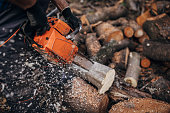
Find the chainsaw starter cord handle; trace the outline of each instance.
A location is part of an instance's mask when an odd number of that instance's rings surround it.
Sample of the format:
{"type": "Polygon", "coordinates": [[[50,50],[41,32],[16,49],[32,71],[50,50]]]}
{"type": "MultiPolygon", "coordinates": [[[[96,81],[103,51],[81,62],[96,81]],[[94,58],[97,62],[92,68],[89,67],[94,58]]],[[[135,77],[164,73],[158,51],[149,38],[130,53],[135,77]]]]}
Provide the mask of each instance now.
{"type": "Polygon", "coordinates": [[[69,7],[66,7],[61,13],[71,28],[74,30],[80,26],[81,22],[76,16],[74,16],[69,7]]]}

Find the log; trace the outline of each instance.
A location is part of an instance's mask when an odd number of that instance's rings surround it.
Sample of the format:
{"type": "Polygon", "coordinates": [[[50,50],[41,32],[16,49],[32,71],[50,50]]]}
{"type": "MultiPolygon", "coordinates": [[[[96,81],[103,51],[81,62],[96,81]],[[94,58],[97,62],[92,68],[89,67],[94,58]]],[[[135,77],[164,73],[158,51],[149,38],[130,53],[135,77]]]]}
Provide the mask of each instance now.
{"type": "Polygon", "coordinates": [[[170,36],[170,18],[169,16],[165,14],[162,14],[155,17],[149,18],[148,18],[146,22],[143,24],[143,28],[146,33],[147,33],[151,40],[169,40],[170,36]]]}
{"type": "Polygon", "coordinates": [[[133,36],[134,32],[133,28],[128,26],[129,27],[125,27],[124,31],[124,35],[129,38],[131,38],[133,36]]]}
{"type": "Polygon", "coordinates": [[[88,33],[86,39],[86,44],[88,55],[90,55],[90,57],[95,56],[99,50],[100,50],[101,46],[99,42],[96,37],[96,33],[88,33]]]}
{"type": "Polygon", "coordinates": [[[137,87],[137,84],[139,76],[141,70],[140,63],[140,55],[139,54],[135,52],[131,52],[129,56],[128,66],[124,80],[125,80],[125,82],[129,83],[131,86],[136,87],[137,87]]]}
{"type": "Polygon", "coordinates": [[[169,43],[165,43],[164,41],[164,43],[156,41],[152,41],[146,40],[143,44],[143,53],[145,56],[154,60],[161,61],[170,61],[170,50],[169,52],[170,45],[169,43]]]}
{"type": "Polygon", "coordinates": [[[97,54],[93,59],[98,62],[103,64],[107,64],[110,59],[111,61],[111,59],[113,56],[114,52],[120,51],[120,50],[125,48],[127,47],[132,50],[136,48],[137,45],[133,41],[125,39],[124,40],[117,42],[113,40],[107,44],[102,47],[97,54]]]}
{"type": "Polygon", "coordinates": [[[141,63],[140,63],[143,68],[149,68],[149,67],[151,63],[149,59],[147,58],[142,58],[141,61],[141,63]]]}
{"type": "Polygon", "coordinates": [[[97,34],[98,35],[100,40],[101,40],[105,43],[107,43],[112,39],[119,41],[123,39],[124,38],[123,35],[122,31],[108,23],[104,22],[103,23],[95,27],[97,28],[95,29],[97,34]]]}
{"type": "Polygon", "coordinates": [[[98,22],[99,21],[105,21],[109,19],[117,19],[117,18],[125,16],[126,14],[127,9],[126,8],[123,4],[116,4],[115,6],[111,7],[106,7],[101,10],[99,10],[93,13],[89,13],[85,15],[84,14],[81,18],[82,24],[93,24],[98,22]]]}
{"type": "Polygon", "coordinates": [[[74,58],[74,63],[76,64],[72,64],[72,68],[76,73],[78,70],[79,74],[78,75],[82,78],[93,84],[95,86],[96,86],[99,92],[99,94],[103,94],[107,91],[108,91],[112,84],[115,78],[115,70],[109,67],[93,61],[93,62],[79,55],[76,55],[75,60],[74,58]]]}
{"type": "Polygon", "coordinates": [[[117,104],[113,105],[111,109],[110,108],[109,113],[143,113],[141,112],[146,113],[152,113],[150,112],[157,113],[169,113],[170,111],[170,106],[169,104],[162,101],[154,100],[156,99],[146,98],[132,98],[132,99],[121,102],[120,102],[117,104]]]}
{"type": "Polygon", "coordinates": [[[65,99],[64,100],[69,107],[75,112],[82,113],[106,113],[107,108],[109,100],[107,95],[106,94],[100,95],[95,88],[88,84],[83,80],[77,77],[78,78],[73,78],[71,81],[71,86],[67,86],[66,90],[66,94],[64,96],[65,99]]]}
{"type": "Polygon", "coordinates": [[[116,67],[122,69],[126,69],[128,62],[129,52],[130,54],[129,48],[126,48],[118,52],[115,52],[113,57],[112,58],[112,62],[116,64],[116,67]]]}

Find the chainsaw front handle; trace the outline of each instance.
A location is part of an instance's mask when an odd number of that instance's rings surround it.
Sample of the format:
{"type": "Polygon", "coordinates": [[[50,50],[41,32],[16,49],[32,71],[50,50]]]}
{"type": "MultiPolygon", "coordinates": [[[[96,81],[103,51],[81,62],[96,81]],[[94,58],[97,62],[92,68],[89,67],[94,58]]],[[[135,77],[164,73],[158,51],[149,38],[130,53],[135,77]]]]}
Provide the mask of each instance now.
{"type": "Polygon", "coordinates": [[[71,40],[73,41],[75,37],[76,34],[82,29],[82,25],[80,24],[81,25],[77,28],[70,34],[66,36],[66,39],[71,40]]]}

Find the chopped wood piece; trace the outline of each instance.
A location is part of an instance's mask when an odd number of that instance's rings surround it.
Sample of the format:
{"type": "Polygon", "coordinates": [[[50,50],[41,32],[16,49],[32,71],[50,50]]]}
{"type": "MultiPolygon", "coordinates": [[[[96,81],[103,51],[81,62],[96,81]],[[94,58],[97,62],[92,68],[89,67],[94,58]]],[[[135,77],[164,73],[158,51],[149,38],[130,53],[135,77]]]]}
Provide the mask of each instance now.
{"type": "Polygon", "coordinates": [[[112,58],[112,62],[115,63],[116,63],[116,67],[120,68],[121,69],[126,69],[128,61],[129,53],[130,53],[129,48],[125,48],[127,49],[124,49],[118,52],[115,52],[113,57],[112,58]]]}
{"type": "Polygon", "coordinates": [[[105,21],[109,19],[116,19],[118,18],[126,15],[126,11],[127,11],[126,7],[122,4],[118,4],[112,7],[106,7],[101,10],[96,11],[98,12],[93,13],[89,13],[81,17],[82,23],[83,24],[85,24],[90,23],[88,24],[93,24],[99,21],[105,21]],[[86,20],[88,21],[83,21],[86,20]],[[84,19],[85,18],[87,19],[84,19]]]}
{"type": "Polygon", "coordinates": [[[141,66],[145,68],[148,68],[149,67],[151,63],[149,59],[147,58],[142,58],[141,61],[141,66]]]}
{"type": "Polygon", "coordinates": [[[140,65],[140,55],[139,54],[135,52],[131,52],[129,56],[129,59],[127,71],[124,79],[125,81],[126,82],[130,84],[131,86],[136,87],[137,87],[138,78],[141,70],[140,65]]]}
{"type": "Polygon", "coordinates": [[[146,22],[143,24],[143,28],[146,33],[147,33],[150,38],[150,39],[155,40],[169,40],[168,37],[170,37],[170,18],[169,16],[165,14],[162,14],[155,17],[149,18],[148,18],[146,22]]]}
{"type": "Polygon", "coordinates": [[[143,49],[144,47],[143,53],[145,56],[154,60],[163,61],[170,61],[170,50],[169,52],[170,44],[168,43],[164,43],[155,41],[151,41],[147,40],[143,43],[143,49]]]}
{"type": "Polygon", "coordinates": [[[139,38],[143,36],[144,34],[144,33],[143,29],[137,29],[135,32],[134,36],[137,38],[139,38]]]}
{"type": "Polygon", "coordinates": [[[123,39],[123,36],[122,31],[121,31],[117,28],[113,26],[112,25],[105,22],[101,24],[96,27],[96,32],[99,37],[100,41],[101,39],[105,42],[103,43],[106,43],[113,39],[119,41],[123,39]]]}
{"type": "Polygon", "coordinates": [[[133,36],[134,32],[133,28],[132,28],[128,26],[129,27],[125,27],[124,31],[124,35],[129,38],[131,38],[133,36]]]}
{"type": "Polygon", "coordinates": [[[119,30],[120,31],[116,31],[110,34],[107,39],[106,42],[107,43],[108,43],[112,40],[120,41],[124,39],[123,32],[119,30]]]}
{"type": "Polygon", "coordinates": [[[80,73],[79,76],[84,79],[88,81],[98,88],[99,93],[102,94],[106,92],[111,87],[113,82],[115,78],[115,70],[109,67],[96,62],[92,62],[89,60],[85,58],[80,56],[81,55],[77,55],[74,60],[74,63],[76,63],[72,65],[72,69],[76,71],[79,70],[80,73]]]}
{"type": "Polygon", "coordinates": [[[117,104],[113,105],[111,109],[110,108],[109,113],[143,113],[141,112],[146,113],[151,113],[149,112],[158,113],[169,113],[170,111],[170,105],[167,103],[153,99],[149,98],[133,98],[131,99],[130,99],[126,101],[120,102],[117,104]]]}
{"type": "Polygon", "coordinates": [[[143,13],[143,14],[138,17],[137,18],[136,20],[139,25],[142,26],[143,26],[143,25],[147,19],[147,18],[151,17],[150,10],[148,8],[148,10],[143,13]]]}
{"type": "Polygon", "coordinates": [[[99,42],[96,37],[96,33],[88,33],[86,39],[86,43],[87,51],[90,56],[95,56],[99,50],[100,50],[101,46],[99,42]]]}
{"type": "Polygon", "coordinates": [[[71,82],[71,86],[68,86],[65,96],[65,100],[64,101],[69,105],[71,109],[75,112],[96,113],[104,113],[106,112],[109,100],[107,95],[106,94],[100,95],[95,88],[88,84],[83,80],[79,78],[73,78],[73,80],[71,82]]]}
{"type": "Polygon", "coordinates": [[[128,47],[130,49],[135,49],[137,45],[133,41],[124,39],[124,40],[117,42],[113,40],[107,44],[102,47],[97,54],[93,59],[100,63],[105,64],[107,64],[110,59],[111,61],[111,59],[113,56],[114,52],[120,51],[120,50],[125,48],[128,47]]]}

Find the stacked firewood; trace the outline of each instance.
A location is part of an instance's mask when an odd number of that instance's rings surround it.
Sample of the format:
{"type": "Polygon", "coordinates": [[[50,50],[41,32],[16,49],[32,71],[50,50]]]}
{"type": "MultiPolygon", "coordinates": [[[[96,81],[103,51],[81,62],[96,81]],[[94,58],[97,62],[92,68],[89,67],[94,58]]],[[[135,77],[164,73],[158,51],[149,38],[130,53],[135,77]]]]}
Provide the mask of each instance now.
{"type": "Polygon", "coordinates": [[[97,85],[87,79],[83,81],[83,78],[75,77],[71,82],[71,86],[67,86],[66,89],[65,100],[69,107],[75,112],[101,113],[126,112],[151,112],[169,113],[170,111],[170,90],[170,80],[168,76],[170,75],[170,18],[169,16],[170,12],[170,1],[163,1],[149,0],[145,1],[137,0],[122,0],[109,2],[99,1],[90,1],[84,0],[78,5],[74,3],[70,5],[74,14],[81,18],[83,27],[79,34],[78,33],[74,42],[75,42],[79,48],[79,52],[92,61],[94,61],[109,67],[115,69],[116,73],[114,82],[108,91],[103,94],[99,94],[97,85]]]}

